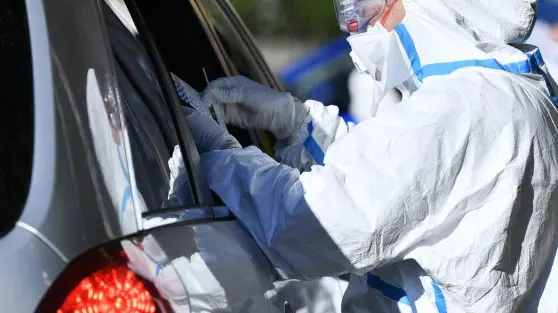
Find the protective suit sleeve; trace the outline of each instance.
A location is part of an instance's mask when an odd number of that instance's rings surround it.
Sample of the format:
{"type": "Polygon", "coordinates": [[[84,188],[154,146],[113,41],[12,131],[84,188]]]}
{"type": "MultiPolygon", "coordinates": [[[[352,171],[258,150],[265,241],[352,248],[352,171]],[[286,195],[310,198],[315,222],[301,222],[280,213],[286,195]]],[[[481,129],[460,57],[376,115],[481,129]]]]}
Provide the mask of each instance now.
{"type": "Polygon", "coordinates": [[[254,146],[242,149],[213,151],[202,155],[202,159],[211,187],[224,201],[248,230],[275,266],[279,267],[290,276],[308,278],[321,277],[327,274],[347,271],[350,264],[337,247],[329,238],[328,234],[316,218],[305,201],[299,171],[288,166],[278,163],[254,146]]]}
{"type": "MultiPolygon", "coordinates": [[[[458,86],[438,85],[423,93],[418,92],[408,99],[392,107],[381,115],[361,123],[326,149],[324,166],[313,166],[311,171],[303,173],[274,161],[253,147],[226,151],[214,151],[202,156],[211,186],[246,227],[274,264],[296,277],[307,278],[336,275],[345,272],[364,273],[383,265],[413,257],[429,273],[452,267],[447,250],[468,260],[471,250],[479,246],[470,230],[482,228],[487,234],[495,228],[490,224],[481,224],[469,212],[487,204],[508,201],[510,191],[517,187],[517,182],[511,179],[501,180],[526,164],[525,158],[529,156],[533,130],[511,111],[480,108],[463,95],[477,86],[463,81],[458,86]],[[499,182],[499,188],[493,188],[495,182],[499,182]],[[508,123],[517,118],[517,124],[508,123]]],[[[460,269],[474,272],[479,263],[475,261],[467,268],[460,269]]],[[[479,94],[479,102],[487,94],[479,94]]]]}
{"type": "MultiPolygon", "coordinates": [[[[436,142],[435,137],[441,134],[428,126],[430,118],[416,120],[412,112],[405,111],[363,122],[357,126],[349,134],[347,125],[338,120],[336,107],[327,107],[315,102],[309,123],[316,122],[317,126],[309,132],[316,138],[316,144],[325,151],[322,162],[326,164],[312,166],[312,170],[302,174],[297,170],[277,162],[254,147],[240,149],[213,151],[202,155],[203,164],[211,187],[222,199],[249,231],[273,263],[293,277],[306,279],[343,274],[347,272],[364,273],[376,267],[402,257],[402,253],[410,248],[414,240],[406,240],[407,232],[414,230],[405,224],[417,215],[425,218],[429,210],[427,202],[411,216],[406,201],[406,192],[411,192],[416,181],[410,181],[408,186],[402,186],[398,176],[421,173],[422,162],[411,161],[409,155],[420,156],[431,148],[436,150],[435,146],[422,146],[417,143],[436,142]]],[[[416,229],[412,237],[417,240],[424,234],[416,229]]],[[[307,147],[298,143],[301,152],[307,147]]],[[[409,102],[408,107],[412,108],[414,104],[409,102]]]]}
{"type": "Polygon", "coordinates": [[[333,105],[326,106],[317,101],[309,100],[303,104],[309,108],[309,112],[295,140],[290,139],[289,141],[283,140],[278,141],[275,147],[275,158],[281,163],[298,169],[301,171],[308,171],[312,165],[319,164],[323,164],[325,153],[331,144],[348,133],[352,125],[347,125],[340,116],[338,107],[333,105]]]}

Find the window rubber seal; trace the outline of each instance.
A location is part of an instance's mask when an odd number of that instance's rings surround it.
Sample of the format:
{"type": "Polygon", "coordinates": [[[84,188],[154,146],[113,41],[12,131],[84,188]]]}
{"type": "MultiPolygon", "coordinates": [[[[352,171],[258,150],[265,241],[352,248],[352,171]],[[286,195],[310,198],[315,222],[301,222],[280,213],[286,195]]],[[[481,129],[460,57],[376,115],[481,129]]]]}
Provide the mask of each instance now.
{"type": "Polygon", "coordinates": [[[194,142],[192,133],[184,118],[179,118],[183,113],[181,109],[181,105],[177,95],[168,69],[142,16],[138,6],[135,0],[124,0],[136,25],[140,39],[144,43],[147,53],[152,60],[155,74],[158,80],[161,84],[161,90],[166,104],[172,115],[172,119],[176,130],[180,148],[184,161],[185,166],[190,179],[192,189],[193,199],[196,204],[209,204],[214,202],[207,180],[201,164],[201,159],[194,142]]]}

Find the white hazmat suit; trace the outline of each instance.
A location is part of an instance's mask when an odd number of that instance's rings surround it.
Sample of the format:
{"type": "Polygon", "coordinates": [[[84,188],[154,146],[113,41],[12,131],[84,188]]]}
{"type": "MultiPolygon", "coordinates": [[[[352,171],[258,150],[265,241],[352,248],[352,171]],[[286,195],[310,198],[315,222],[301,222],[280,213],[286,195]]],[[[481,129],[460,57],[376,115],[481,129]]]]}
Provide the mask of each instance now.
{"type": "Polygon", "coordinates": [[[382,108],[388,106],[398,103],[402,100],[400,92],[396,89],[389,90],[379,103],[374,101],[376,90],[369,87],[376,82],[374,78],[367,74],[361,73],[355,69],[349,74],[348,81],[348,89],[350,96],[349,111],[352,117],[358,122],[371,118],[377,115],[382,108]]]}
{"type": "MultiPolygon", "coordinates": [[[[404,95],[402,102],[382,108],[375,117],[350,128],[339,118],[337,108],[309,100],[302,106],[310,111],[306,118],[297,101],[283,99],[288,110],[277,110],[262,102],[266,114],[253,114],[255,128],[265,127],[265,122],[258,118],[269,118],[270,130],[277,132],[302,125],[297,135],[282,133],[281,138],[289,139],[276,151],[281,164],[254,147],[216,150],[202,155],[210,184],[248,230],[271,261],[291,276],[307,279],[350,272],[354,274],[344,298],[343,312],[493,312],[497,313],[558,312],[558,265],[554,266],[558,235],[558,136],[555,88],[537,49],[532,46],[517,44],[529,34],[534,18],[533,1],[521,0],[403,0],[407,16],[391,33],[377,27],[365,34],[350,37],[349,41],[360,66],[378,80],[375,86],[384,92],[396,86],[404,95]]],[[[233,78],[210,85],[206,93],[221,103],[248,102],[253,86],[242,79],[233,78]]],[[[251,127],[251,119],[239,119],[225,106],[226,121],[242,120],[243,127],[251,127]]],[[[257,100],[266,101],[271,98],[256,87],[257,100]]]]}

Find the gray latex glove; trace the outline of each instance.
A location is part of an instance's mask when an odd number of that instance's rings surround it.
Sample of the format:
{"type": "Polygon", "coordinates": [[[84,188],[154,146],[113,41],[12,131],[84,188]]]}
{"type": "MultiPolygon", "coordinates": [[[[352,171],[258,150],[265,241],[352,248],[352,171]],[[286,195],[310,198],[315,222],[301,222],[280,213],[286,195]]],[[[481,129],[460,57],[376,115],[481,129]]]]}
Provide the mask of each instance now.
{"type": "Polygon", "coordinates": [[[209,152],[215,150],[222,150],[236,148],[241,148],[239,142],[222,127],[217,124],[209,114],[186,107],[182,107],[188,124],[189,125],[197,147],[200,153],[209,152]]]}
{"type": "Polygon", "coordinates": [[[238,76],[218,79],[212,82],[204,92],[202,99],[206,103],[222,106],[227,123],[241,128],[270,131],[278,139],[285,140],[291,142],[295,139],[309,111],[308,107],[290,94],[274,90],[259,84],[245,77],[238,76]]]}

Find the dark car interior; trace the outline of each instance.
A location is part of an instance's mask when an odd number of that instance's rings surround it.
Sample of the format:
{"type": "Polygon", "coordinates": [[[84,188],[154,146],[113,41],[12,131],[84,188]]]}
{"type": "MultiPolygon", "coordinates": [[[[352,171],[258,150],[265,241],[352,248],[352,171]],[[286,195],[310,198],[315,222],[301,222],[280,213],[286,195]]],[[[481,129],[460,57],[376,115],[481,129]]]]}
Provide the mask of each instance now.
{"type": "MultiPolygon", "coordinates": [[[[206,75],[209,81],[228,75],[219,60],[230,66],[234,66],[238,73],[250,77],[252,73],[241,70],[249,67],[242,64],[233,64],[226,56],[216,54],[216,46],[220,44],[223,49],[229,53],[234,53],[234,48],[226,46],[227,41],[213,42],[209,39],[207,33],[199,19],[196,11],[202,9],[193,5],[191,1],[169,1],[162,6],[153,1],[145,0],[133,0],[141,14],[144,23],[155,42],[158,49],[166,64],[168,70],[175,74],[195,89],[202,92],[207,86],[206,75]]],[[[243,146],[258,145],[258,143],[250,132],[228,125],[229,132],[238,139],[243,146]]],[[[207,1],[207,7],[214,6],[214,1],[207,1]]],[[[235,63],[239,62],[243,58],[235,58],[235,63]]],[[[239,41],[236,45],[243,45],[239,41]]],[[[219,36],[218,31],[214,36],[219,36]]]]}
{"type": "MultiPolygon", "coordinates": [[[[115,62],[115,68],[128,128],[137,185],[149,210],[160,209],[167,198],[169,187],[169,170],[167,162],[171,157],[175,146],[180,144],[180,140],[177,136],[177,128],[172,119],[173,112],[169,108],[169,104],[164,94],[163,83],[159,80],[150,54],[142,38],[131,33],[107,5],[103,2],[103,13],[115,62]]],[[[147,26],[152,38],[157,38],[156,47],[165,64],[167,72],[172,72],[198,91],[205,89],[207,82],[203,71],[207,72],[209,80],[225,76],[225,72],[191,4],[187,1],[170,1],[169,5],[161,6],[151,1],[137,0],[133,2],[141,13],[143,26],[147,26]],[[187,34],[186,38],[178,38],[175,34],[187,34]]],[[[229,130],[244,146],[257,144],[249,132],[229,126],[229,130]]],[[[193,197],[192,201],[181,205],[196,205],[193,197]]],[[[214,194],[215,202],[220,203],[214,194]]]]}
{"type": "Polygon", "coordinates": [[[0,80],[0,114],[3,118],[0,124],[0,187],[0,196],[2,200],[2,217],[0,221],[0,237],[12,229],[20,215],[26,200],[31,179],[33,150],[34,131],[32,71],[32,64],[28,25],[26,20],[25,3],[21,1],[5,0],[0,2],[0,12],[4,12],[0,17],[0,66],[3,70],[0,80]]]}
{"type": "Polygon", "coordinates": [[[119,86],[122,93],[122,102],[124,106],[126,121],[129,126],[129,134],[135,171],[137,177],[136,181],[148,208],[159,208],[163,200],[166,199],[169,188],[169,172],[167,162],[171,156],[174,148],[178,143],[174,126],[170,122],[170,113],[165,108],[159,87],[152,69],[152,65],[143,46],[128,30],[105,4],[103,12],[115,60],[115,68],[119,86]]]}
{"type": "Polygon", "coordinates": [[[225,76],[222,66],[217,62],[218,58],[192,6],[189,1],[167,1],[164,6],[154,1],[134,0],[141,13],[144,22],[155,41],[160,52],[164,59],[169,70],[186,82],[196,90],[201,91],[206,87],[206,83],[202,68],[204,68],[210,80],[225,76]]]}

